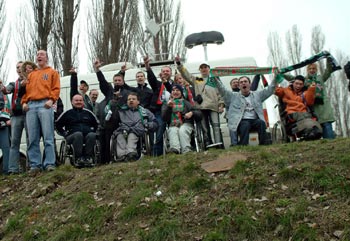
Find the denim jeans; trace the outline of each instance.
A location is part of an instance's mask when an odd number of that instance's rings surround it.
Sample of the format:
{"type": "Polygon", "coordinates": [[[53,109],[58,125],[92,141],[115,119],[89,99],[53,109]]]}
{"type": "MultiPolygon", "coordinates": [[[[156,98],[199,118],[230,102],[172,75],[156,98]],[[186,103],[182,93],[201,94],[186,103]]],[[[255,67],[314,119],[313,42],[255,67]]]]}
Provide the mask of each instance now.
{"type": "Polygon", "coordinates": [[[234,146],[238,144],[238,140],[237,131],[235,131],[229,130],[231,143],[231,146],[234,146]]]}
{"type": "MultiPolygon", "coordinates": [[[[22,135],[23,129],[25,129],[25,115],[20,115],[18,116],[12,116],[11,119],[11,143],[9,161],[9,172],[16,173],[20,172],[19,171],[20,150],[21,139],[22,135]]],[[[26,135],[27,137],[27,132],[26,135]]]]}
{"type": "Polygon", "coordinates": [[[3,168],[2,173],[4,174],[8,174],[9,170],[9,159],[10,141],[10,137],[9,133],[10,129],[9,127],[5,127],[2,129],[0,129],[0,148],[2,151],[2,160],[3,160],[2,164],[3,168]]]}
{"type": "Polygon", "coordinates": [[[156,131],[156,135],[155,142],[152,149],[152,155],[155,156],[159,156],[163,154],[163,135],[166,128],[166,124],[163,120],[161,116],[161,112],[160,111],[156,111],[158,112],[154,113],[155,117],[157,120],[158,124],[158,128],[156,131]]]}
{"type": "Polygon", "coordinates": [[[28,150],[28,155],[30,162],[30,169],[40,168],[39,169],[45,168],[50,165],[51,166],[55,166],[54,134],[54,113],[52,108],[47,109],[43,106],[47,101],[47,99],[37,101],[29,101],[28,105],[29,109],[26,115],[26,121],[28,129],[28,137],[29,141],[28,150]],[[44,142],[45,160],[41,161],[40,141],[41,133],[42,132],[44,142]]]}
{"type": "Polygon", "coordinates": [[[323,138],[326,139],[334,139],[335,137],[333,129],[332,124],[331,122],[326,122],[321,124],[323,131],[323,138]]]}
{"type": "Polygon", "coordinates": [[[263,145],[266,144],[266,126],[265,121],[258,119],[242,119],[238,127],[238,133],[240,137],[240,142],[239,140],[238,145],[248,145],[249,143],[249,133],[251,130],[255,130],[258,132],[259,140],[259,145],[263,145]]]}

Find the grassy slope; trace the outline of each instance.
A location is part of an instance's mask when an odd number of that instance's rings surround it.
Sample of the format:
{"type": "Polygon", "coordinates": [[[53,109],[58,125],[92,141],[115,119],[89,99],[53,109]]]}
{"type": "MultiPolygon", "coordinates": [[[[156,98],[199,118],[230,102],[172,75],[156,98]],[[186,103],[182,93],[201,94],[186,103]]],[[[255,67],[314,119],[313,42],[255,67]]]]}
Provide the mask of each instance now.
{"type": "Polygon", "coordinates": [[[41,174],[35,178],[27,175],[0,177],[0,239],[9,240],[196,240],[350,240],[350,207],[349,203],[350,191],[350,139],[338,139],[333,141],[326,140],[259,147],[243,147],[226,150],[215,150],[200,154],[194,153],[183,155],[169,155],[164,158],[144,158],[141,162],[114,164],[95,168],[78,170],[64,165],[54,172],[41,174]],[[238,152],[248,157],[246,161],[239,161],[233,169],[227,172],[209,174],[199,167],[201,163],[234,155],[238,152]],[[161,191],[163,195],[155,196],[156,191],[161,191]]]}

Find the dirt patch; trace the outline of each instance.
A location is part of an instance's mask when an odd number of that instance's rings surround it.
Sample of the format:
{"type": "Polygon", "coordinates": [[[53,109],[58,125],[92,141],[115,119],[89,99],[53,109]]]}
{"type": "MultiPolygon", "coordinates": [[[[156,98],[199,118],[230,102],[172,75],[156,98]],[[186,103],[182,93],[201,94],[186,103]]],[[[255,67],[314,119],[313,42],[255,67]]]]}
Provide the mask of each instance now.
{"type": "Polygon", "coordinates": [[[236,165],[237,161],[243,161],[247,160],[247,156],[243,155],[244,154],[231,152],[226,154],[219,156],[216,160],[208,162],[202,163],[201,166],[206,172],[211,173],[226,171],[230,170],[231,169],[236,165]]]}

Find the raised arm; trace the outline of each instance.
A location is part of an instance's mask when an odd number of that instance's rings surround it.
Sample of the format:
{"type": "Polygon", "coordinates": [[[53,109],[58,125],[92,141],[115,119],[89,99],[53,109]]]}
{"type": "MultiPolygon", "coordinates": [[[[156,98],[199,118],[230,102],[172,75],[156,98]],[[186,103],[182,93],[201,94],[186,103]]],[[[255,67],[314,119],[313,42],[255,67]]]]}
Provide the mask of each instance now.
{"type": "Polygon", "coordinates": [[[153,71],[150,66],[150,58],[147,56],[144,57],[145,69],[146,67],[148,81],[153,91],[157,91],[158,85],[161,85],[161,82],[157,80],[157,77],[155,76],[153,71]]]}
{"type": "Polygon", "coordinates": [[[331,61],[333,61],[329,58],[327,58],[326,63],[326,67],[324,72],[321,76],[323,82],[326,82],[329,78],[331,76],[332,70],[332,65],[331,61]]]}
{"type": "Polygon", "coordinates": [[[186,68],[182,65],[181,60],[179,56],[178,55],[175,59],[175,60],[177,67],[177,68],[183,77],[190,85],[194,86],[194,81],[195,77],[190,74],[186,68]]]}
{"type": "Polygon", "coordinates": [[[113,95],[113,87],[108,83],[103,74],[100,70],[101,65],[102,67],[102,63],[98,58],[94,63],[94,69],[96,73],[99,83],[99,85],[100,89],[103,94],[107,99],[111,99],[113,95]]]}
{"type": "Polygon", "coordinates": [[[78,89],[78,82],[77,73],[75,69],[76,68],[72,68],[68,71],[71,73],[70,84],[70,99],[71,99],[77,94],[79,94],[78,89]]]}
{"type": "Polygon", "coordinates": [[[229,90],[223,85],[222,81],[218,78],[213,78],[212,80],[216,82],[219,93],[223,99],[224,102],[226,106],[229,106],[231,101],[231,97],[233,94],[233,92],[229,90]]]}

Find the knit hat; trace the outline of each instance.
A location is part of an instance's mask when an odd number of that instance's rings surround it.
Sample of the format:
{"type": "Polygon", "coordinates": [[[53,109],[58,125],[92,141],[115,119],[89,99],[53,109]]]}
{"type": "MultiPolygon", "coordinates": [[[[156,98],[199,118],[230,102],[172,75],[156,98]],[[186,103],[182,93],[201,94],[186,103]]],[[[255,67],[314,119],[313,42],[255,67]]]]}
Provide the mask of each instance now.
{"type": "Polygon", "coordinates": [[[172,89],[176,89],[175,88],[179,90],[181,92],[181,96],[183,96],[183,87],[181,85],[177,84],[173,84],[172,87],[172,89]]]}

